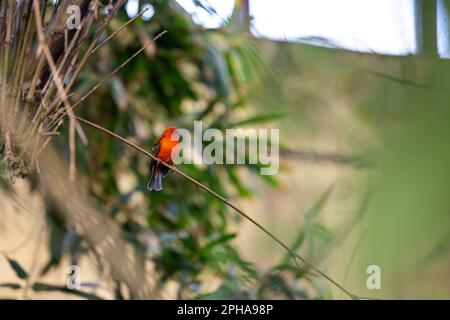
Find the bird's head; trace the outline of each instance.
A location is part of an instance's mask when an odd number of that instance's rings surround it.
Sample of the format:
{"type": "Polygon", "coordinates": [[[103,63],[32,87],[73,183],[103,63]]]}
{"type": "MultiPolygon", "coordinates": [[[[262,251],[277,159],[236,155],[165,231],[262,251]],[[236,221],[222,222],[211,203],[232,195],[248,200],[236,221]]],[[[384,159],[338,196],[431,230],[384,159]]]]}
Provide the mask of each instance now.
{"type": "Polygon", "coordinates": [[[171,139],[173,141],[180,141],[180,135],[176,127],[170,126],[172,127],[168,127],[163,133],[163,137],[164,136],[171,139]]]}

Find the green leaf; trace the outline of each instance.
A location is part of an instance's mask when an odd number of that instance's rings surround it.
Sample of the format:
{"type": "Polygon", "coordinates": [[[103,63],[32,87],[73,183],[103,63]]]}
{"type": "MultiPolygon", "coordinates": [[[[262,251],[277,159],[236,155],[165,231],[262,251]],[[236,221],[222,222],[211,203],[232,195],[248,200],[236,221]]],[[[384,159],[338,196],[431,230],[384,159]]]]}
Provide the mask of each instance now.
{"type": "Polygon", "coordinates": [[[261,178],[262,179],[272,187],[274,188],[278,188],[279,187],[279,183],[277,179],[276,180],[275,175],[260,175],[261,170],[261,168],[265,167],[265,166],[260,164],[250,165],[250,164],[246,167],[258,174],[261,178]]]}
{"type": "MultiPolygon", "coordinates": [[[[314,218],[316,218],[323,208],[331,193],[334,185],[331,185],[319,198],[305,213],[305,224],[307,225],[302,225],[298,233],[297,237],[294,241],[290,248],[294,252],[298,250],[303,243],[305,239],[306,233],[309,232],[310,226],[314,218]]],[[[331,233],[326,228],[322,226],[322,228],[316,226],[316,234],[327,239],[331,233]]],[[[286,253],[283,257],[281,265],[286,265],[291,258],[290,254],[286,253]]]]}
{"type": "Polygon", "coordinates": [[[327,229],[326,227],[321,224],[317,223],[314,223],[311,228],[310,231],[312,235],[325,241],[328,242],[333,238],[333,236],[332,232],[327,229]]]}
{"type": "Polygon", "coordinates": [[[231,286],[226,283],[223,283],[216,291],[200,295],[195,299],[202,300],[226,300],[235,299],[237,294],[236,292],[236,288],[232,288],[231,286]]]}
{"type": "Polygon", "coordinates": [[[206,61],[212,69],[214,73],[214,79],[211,79],[221,96],[223,96],[226,101],[231,91],[231,85],[227,65],[224,57],[218,49],[210,42],[205,39],[206,51],[206,61]]]}
{"type": "MultiPolygon", "coordinates": [[[[300,247],[303,243],[305,239],[305,232],[302,227],[302,229],[299,232],[296,239],[294,241],[290,248],[292,250],[290,251],[296,252],[300,247]]],[[[291,257],[289,254],[285,254],[282,260],[281,265],[285,265],[288,264],[291,258],[291,257]]]]}
{"type": "Polygon", "coordinates": [[[78,296],[84,298],[91,300],[103,300],[103,299],[96,295],[88,293],[75,289],[70,289],[64,286],[59,286],[48,284],[37,282],[35,283],[34,283],[32,287],[33,291],[38,292],[48,292],[57,291],[78,296]]]}
{"type": "Polygon", "coordinates": [[[217,239],[210,242],[204,247],[202,251],[204,252],[208,252],[214,248],[215,247],[224,243],[226,243],[235,238],[237,234],[235,233],[228,233],[230,234],[225,234],[221,236],[217,239]]]}
{"type": "Polygon", "coordinates": [[[331,185],[320,197],[305,213],[305,220],[307,224],[310,224],[314,218],[316,218],[319,213],[320,213],[327,201],[330,196],[333,189],[334,185],[331,185]]]}
{"type": "Polygon", "coordinates": [[[245,186],[240,180],[235,171],[233,167],[228,167],[227,165],[226,170],[228,175],[231,182],[238,192],[241,197],[249,197],[252,195],[252,191],[245,186]]]}
{"type": "Polygon", "coordinates": [[[19,278],[22,279],[27,279],[28,277],[28,275],[26,271],[22,268],[18,262],[13,259],[11,259],[8,257],[6,257],[11,267],[19,278]]]}
{"type": "Polygon", "coordinates": [[[21,285],[17,283],[0,283],[0,287],[8,288],[11,289],[16,290],[21,288],[21,285]]]}
{"type": "MultiPolygon", "coordinates": [[[[55,267],[59,265],[62,255],[65,231],[56,223],[52,222],[54,223],[49,223],[50,234],[49,241],[50,251],[51,255],[49,260],[40,273],[41,276],[45,275],[50,269],[55,267]]],[[[49,215],[49,219],[54,219],[54,215],[53,217],[50,212],[49,215]]]]}
{"type": "Polygon", "coordinates": [[[232,127],[242,126],[246,125],[250,125],[260,123],[273,121],[278,120],[287,116],[288,114],[289,113],[281,112],[272,112],[274,113],[270,113],[259,115],[253,116],[230,125],[232,127]]]}
{"type": "Polygon", "coordinates": [[[243,84],[241,85],[246,85],[250,83],[252,79],[252,71],[248,62],[241,48],[236,47],[229,51],[230,57],[230,62],[232,65],[234,75],[241,81],[238,85],[243,84]]]}

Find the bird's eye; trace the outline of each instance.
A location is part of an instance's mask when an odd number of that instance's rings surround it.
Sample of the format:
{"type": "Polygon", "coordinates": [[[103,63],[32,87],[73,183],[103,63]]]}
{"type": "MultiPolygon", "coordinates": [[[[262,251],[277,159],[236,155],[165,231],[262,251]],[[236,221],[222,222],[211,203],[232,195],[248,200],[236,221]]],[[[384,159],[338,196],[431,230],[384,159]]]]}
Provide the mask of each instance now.
{"type": "Polygon", "coordinates": [[[179,132],[180,131],[175,130],[174,132],[175,136],[179,139],[177,140],[181,140],[182,138],[182,137],[179,132]]]}
{"type": "Polygon", "coordinates": [[[177,141],[181,141],[182,139],[182,137],[177,130],[174,130],[172,133],[173,140],[177,141]]]}

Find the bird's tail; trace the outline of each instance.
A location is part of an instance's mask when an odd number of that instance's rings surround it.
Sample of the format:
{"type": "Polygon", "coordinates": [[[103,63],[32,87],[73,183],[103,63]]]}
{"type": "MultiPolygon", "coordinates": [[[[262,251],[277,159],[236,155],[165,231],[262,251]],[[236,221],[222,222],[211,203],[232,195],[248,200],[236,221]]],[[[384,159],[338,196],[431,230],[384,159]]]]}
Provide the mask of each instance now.
{"type": "Polygon", "coordinates": [[[157,170],[153,170],[150,180],[147,186],[147,188],[151,191],[159,191],[163,189],[162,184],[162,176],[161,171],[157,170]]]}

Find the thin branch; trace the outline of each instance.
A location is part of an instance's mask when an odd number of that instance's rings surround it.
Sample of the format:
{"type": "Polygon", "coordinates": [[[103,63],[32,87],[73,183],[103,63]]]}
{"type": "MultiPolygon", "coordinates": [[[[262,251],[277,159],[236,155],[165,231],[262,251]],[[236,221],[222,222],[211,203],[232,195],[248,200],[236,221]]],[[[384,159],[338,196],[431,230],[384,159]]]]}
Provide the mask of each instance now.
{"type": "Polygon", "coordinates": [[[125,2],[125,0],[119,0],[114,6],[104,20],[102,25],[99,27],[98,31],[94,37],[85,54],[75,69],[66,87],[66,89],[68,92],[71,88],[76,78],[89,57],[90,52],[93,50],[95,45],[102,34],[104,30],[111,20],[122,6],[125,2]]]}
{"type": "Polygon", "coordinates": [[[161,163],[166,167],[170,169],[177,174],[188,180],[220,200],[226,205],[235,210],[239,214],[249,221],[271,238],[285,250],[286,250],[293,259],[298,268],[299,266],[297,259],[303,263],[308,267],[333,284],[351,298],[355,300],[364,299],[369,299],[354,295],[329,276],[323,272],[301,256],[293,251],[273,234],[260,224],[235,205],[225,198],[211,189],[175,167],[162,161],[149,152],[128,140],[111,131],[85,119],[75,116],[75,119],[107,134],[119,140],[147,156],[148,157],[161,163]]]}
{"type": "MultiPolygon", "coordinates": [[[[138,55],[148,47],[148,46],[161,37],[166,33],[167,33],[167,30],[164,30],[156,36],[150,41],[137,51],[120,65],[114,70],[106,77],[93,87],[84,95],[68,110],[60,116],[55,119],[54,122],[58,122],[60,120],[70,111],[72,112],[73,109],[81,103],[91,94],[99,87],[102,85],[113,76],[121,69],[138,55]]],[[[64,110],[61,111],[64,112],[64,110]]]]}
{"type": "Polygon", "coordinates": [[[72,107],[72,109],[74,108],[82,102],[100,86],[106,82],[108,80],[127,64],[143,51],[150,45],[152,44],[166,33],[167,33],[167,30],[164,30],[156,36],[150,41],[137,51],[120,65],[114,70],[106,77],[96,85],[75,103],[72,107]]]}
{"type": "MultiPolygon", "coordinates": [[[[115,36],[119,33],[126,27],[133,22],[138,18],[142,16],[145,12],[149,10],[148,8],[147,8],[143,10],[137,15],[125,23],[95,47],[88,55],[88,57],[92,56],[94,53],[100,49],[106,44],[115,36]]],[[[78,67],[78,65],[76,65],[73,67],[78,67]]]]}
{"type": "Polygon", "coordinates": [[[148,8],[147,8],[143,10],[137,15],[128,21],[116,30],[99,44],[89,53],[89,56],[93,55],[94,53],[102,47],[117,34],[134,21],[141,16],[147,11],[150,9],[148,8]]]}
{"type": "MultiPolygon", "coordinates": [[[[76,64],[72,73],[70,79],[65,88],[68,93],[74,83],[74,82],[82,68],[86,62],[89,56],[89,54],[92,50],[100,37],[103,33],[104,30],[114,16],[120,8],[125,2],[125,0],[119,0],[110,11],[103,21],[103,22],[98,29],[94,37],[83,56],[80,62],[76,64]]],[[[60,101],[55,99],[48,109],[47,115],[59,106],[60,101]]],[[[86,28],[85,33],[81,38],[80,43],[87,37],[88,33],[88,28],[86,28]]],[[[91,15],[91,23],[93,18],[91,15]]]]}

